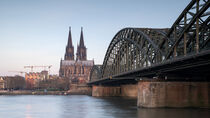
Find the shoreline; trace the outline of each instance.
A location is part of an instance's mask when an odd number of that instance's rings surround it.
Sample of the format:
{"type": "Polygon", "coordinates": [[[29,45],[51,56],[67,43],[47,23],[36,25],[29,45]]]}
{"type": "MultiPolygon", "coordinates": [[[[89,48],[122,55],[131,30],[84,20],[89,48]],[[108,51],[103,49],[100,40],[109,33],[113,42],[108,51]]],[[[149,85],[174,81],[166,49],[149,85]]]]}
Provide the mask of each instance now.
{"type": "Polygon", "coordinates": [[[48,91],[46,92],[42,91],[38,91],[34,90],[36,91],[28,90],[12,90],[14,91],[1,90],[0,93],[0,95],[69,95],[71,94],[67,91],[48,91]]]}
{"type": "Polygon", "coordinates": [[[44,92],[46,91],[32,90],[15,90],[11,91],[5,90],[0,90],[0,96],[3,95],[91,95],[91,94],[85,91],[86,92],[82,91],[69,91],[71,90],[65,91],[50,91],[44,92]]]}

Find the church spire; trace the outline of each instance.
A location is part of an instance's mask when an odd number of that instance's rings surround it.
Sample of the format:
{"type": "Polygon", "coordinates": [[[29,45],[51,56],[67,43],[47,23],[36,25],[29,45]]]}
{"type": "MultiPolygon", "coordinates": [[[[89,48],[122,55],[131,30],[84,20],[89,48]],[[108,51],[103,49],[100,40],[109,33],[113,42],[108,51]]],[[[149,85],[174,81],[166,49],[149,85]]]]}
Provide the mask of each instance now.
{"type": "Polygon", "coordinates": [[[83,27],[81,27],[81,31],[80,40],[79,46],[81,47],[85,47],[84,44],[83,31],[83,27]]]}
{"type": "Polygon", "coordinates": [[[69,29],[68,42],[67,47],[73,47],[72,40],[71,31],[71,27],[69,27],[69,29]]]}
{"type": "Polygon", "coordinates": [[[72,43],[71,31],[71,27],[69,27],[69,29],[68,42],[66,48],[66,52],[64,58],[66,60],[74,60],[74,47],[72,43]]]}
{"type": "Polygon", "coordinates": [[[79,45],[77,47],[77,55],[76,59],[79,60],[87,60],[86,48],[84,44],[83,32],[83,28],[81,26],[81,32],[79,45]]]}

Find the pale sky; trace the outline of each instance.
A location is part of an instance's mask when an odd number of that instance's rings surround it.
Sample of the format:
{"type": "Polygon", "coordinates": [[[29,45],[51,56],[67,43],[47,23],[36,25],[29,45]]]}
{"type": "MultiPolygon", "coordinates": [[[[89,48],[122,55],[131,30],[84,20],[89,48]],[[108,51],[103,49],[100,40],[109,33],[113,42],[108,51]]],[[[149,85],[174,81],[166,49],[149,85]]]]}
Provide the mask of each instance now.
{"type": "MultiPolygon", "coordinates": [[[[170,28],[174,22],[191,0],[0,0],[0,72],[0,76],[10,75],[14,75],[19,73],[13,73],[8,71],[28,71],[31,69],[24,69],[24,66],[29,65],[52,65],[51,74],[58,74],[59,69],[60,59],[64,57],[65,49],[67,42],[69,26],[71,26],[73,43],[75,52],[76,53],[77,42],[79,42],[80,31],[81,26],[83,27],[84,41],[87,48],[87,55],[88,59],[94,59],[95,64],[102,64],[107,49],[112,39],[117,32],[123,28],[127,27],[156,28],[170,28]]],[[[44,68],[39,68],[34,71],[40,71],[44,68]]]]}

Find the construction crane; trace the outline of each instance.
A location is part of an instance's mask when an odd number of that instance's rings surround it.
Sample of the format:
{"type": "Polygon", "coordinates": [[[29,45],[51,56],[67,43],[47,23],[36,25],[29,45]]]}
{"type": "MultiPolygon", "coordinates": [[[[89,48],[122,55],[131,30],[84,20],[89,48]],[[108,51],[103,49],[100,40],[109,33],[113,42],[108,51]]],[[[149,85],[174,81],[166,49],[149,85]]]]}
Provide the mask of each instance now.
{"type": "Polygon", "coordinates": [[[20,71],[8,71],[11,72],[15,73],[14,72],[16,73],[20,73],[22,77],[23,75],[23,73],[27,73],[28,72],[20,71]]]}
{"type": "Polygon", "coordinates": [[[36,68],[44,68],[45,71],[47,67],[49,71],[47,72],[50,73],[50,68],[53,66],[51,65],[48,66],[24,66],[24,68],[31,68],[31,72],[33,72],[33,69],[36,68]]]}

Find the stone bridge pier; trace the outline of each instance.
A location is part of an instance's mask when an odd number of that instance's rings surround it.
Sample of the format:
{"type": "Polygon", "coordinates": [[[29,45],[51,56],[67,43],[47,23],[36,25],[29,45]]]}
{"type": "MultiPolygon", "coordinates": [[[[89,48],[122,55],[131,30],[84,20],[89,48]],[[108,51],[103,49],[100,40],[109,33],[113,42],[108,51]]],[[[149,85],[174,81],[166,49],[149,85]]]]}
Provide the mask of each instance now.
{"type": "Polygon", "coordinates": [[[164,107],[179,108],[189,107],[202,108],[210,108],[210,82],[194,81],[188,82],[190,81],[165,81],[148,79],[146,80],[141,80],[136,84],[132,84],[116,86],[111,86],[93,85],[92,88],[92,96],[99,97],[129,97],[136,98],[137,100],[137,106],[139,107],[154,108],[164,107]]]}
{"type": "Polygon", "coordinates": [[[112,86],[95,86],[97,85],[92,86],[92,96],[97,97],[115,97],[113,96],[118,97],[128,97],[137,98],[137,93],[138,93],[137,89],[138,91],[137,86],[139,84],[128,84],[128,85],[112,86]]]}
{"type": "Polygon", "coordinates": [[[138,84],[138,91],[137,106],[140,107],[147,107],[151,108],[164,107],[186,107],[205,108],[210,108],[210,82],[201,82],[177,81],[139,81],[138,84]]]}

